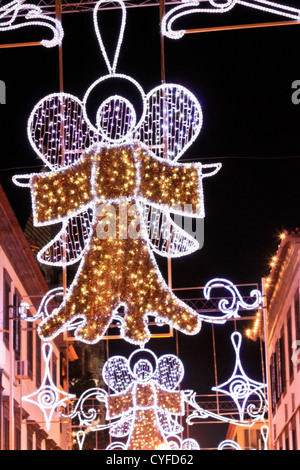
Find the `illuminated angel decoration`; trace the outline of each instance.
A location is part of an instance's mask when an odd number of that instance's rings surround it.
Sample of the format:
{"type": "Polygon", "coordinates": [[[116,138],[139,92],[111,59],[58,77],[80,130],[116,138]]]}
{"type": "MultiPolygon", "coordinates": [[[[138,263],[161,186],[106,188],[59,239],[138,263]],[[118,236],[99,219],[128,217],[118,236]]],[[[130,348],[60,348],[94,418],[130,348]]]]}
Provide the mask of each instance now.
{"type": "Polygon", "coordinates": [[[195,334],[200,330],[201,320],[198,314],[175,296],[162,278],[153,254],[153,250],[165,256],[181,256],[195,251],[199,245],[194,239],[173,223],[171,213],[200,218],[204,218],[203,178],[214,175],[221,167],[220,163],[208,165],[176,163],[178,159],[198,136],[202,125],[202,108],[193,94],[180,85],[160,85],[146,95],[139,84],[132,78],[115,72],[125,27],[126,11],[123,1],[119,0],[122,16],[120,32],[113,61],[109,60],[101,36],[97,19],[98,10],[103,1],[99,0],[94,10],[94,23],[97,36],[109,73],[96,81],[89,87],[82,102],[76,97],[63,93],[47,96],[35,106],[28,123],[28,135],[33,148],[52,171],[22,176],[30,181],[23,183],[18,176],[13,179],[18,185],[31,187],[34,221],[35,226],[62,223],[61,232],[38,254],[38,259],[45,264],[66,266],[80,260],[78,271],[61,305],[39,325],[39,334],[44,341],[53,338],[77,321],[82,320],[75,332],[75,338],[90,344],[99,341],[122,307],[124,318],[121,327],[121,334],[127,341],[142,345],[151,338],[146,321],[150,315],[186,334],[195,334]],[[117,81],[118,87],[125,85],[136,93],[142,108],[139,115],[130,100],[118,93],[104,97],[91,119],[91,106],[108,83],[113,88],[117,81]],[[149,235],[154,226],[160,225],[163,217],[166,243],[154,244],[149,235]]]}
{"type": "Polygon", "coordinates": [[[128,450],[144,450],[155,449],[162,445],[168,445],[168,436],[177,434],[182,431],[182,427],[177,423],[177,417],[185,414],[184,404],[185,398],[184,392],[177,390],[183,377],[184,369],[181,361],[175,356],[168,354],[157,358],[153,352],[147,349],[141,349],[133,352],[128,359],[121,356],[114,356],[106,362],[103,371],[103,378],[110,391],[106,396],[106,421],[112,421],[110,435],[120,438],[128,437],[124,447],[128,450]]]}
{"type": "Polygon", "coordinates": [[[113,356],[104,364],[102,375],[108,391],[101,388],[92,388],[84,392],[78,399],[72,412],[61,416],[78,421],[78,427],[83,428],[77,434],[78,445],[82,450],[86,432],[108,429],[111,437],[119,440],[113,440],[105,450],[145,450],[164,449],[197,450],[201,448],[194,439],[187,438],[182,440],[180,436],[184,428],[178,422],[178,417],[185,415],[185,405],[186,397],[191,391],[180,391],[179,387],[184,375],[184,368],[180,358],[171,354],[167,354],[158,358],[151,350],[142,348],[133,352],[128,359],[122,356],[113,356]],[[103,404],[106,410],[106,423],[102,425],[103,404]]]}

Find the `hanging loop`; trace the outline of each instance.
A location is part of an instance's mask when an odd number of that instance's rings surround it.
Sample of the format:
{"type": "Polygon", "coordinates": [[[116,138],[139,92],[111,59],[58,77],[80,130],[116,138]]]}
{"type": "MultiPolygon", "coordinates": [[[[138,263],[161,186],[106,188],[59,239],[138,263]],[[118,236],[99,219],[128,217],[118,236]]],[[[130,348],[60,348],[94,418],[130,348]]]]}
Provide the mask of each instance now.
{"type": "Polygon", "coordinates": [[[110,61],[107,54],[100,31],[98,20],[98,11],[101,4],[106,3],[104,4],[111,3],[103,0],[100,0],[96,5],[93,12],[93,17],[95,30],[100,47],[102,54],[107,66],[110,75],[114,75],[116,71],[118,59],[119,59],[120,50],[123,39],[125,27],[126,19],[126,9],[124,4],[122,0],[115,0],[114,4],[115,3],[119,3],[121,7],[122,15],[120,29],[117,44],[114,55],[113,62],[110,61]]]}

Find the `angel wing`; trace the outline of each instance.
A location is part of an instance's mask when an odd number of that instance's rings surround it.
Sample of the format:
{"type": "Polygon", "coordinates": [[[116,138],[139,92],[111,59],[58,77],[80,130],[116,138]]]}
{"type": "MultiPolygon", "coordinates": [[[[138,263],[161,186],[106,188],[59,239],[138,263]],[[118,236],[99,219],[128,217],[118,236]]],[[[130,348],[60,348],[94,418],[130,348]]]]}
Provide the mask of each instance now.
{"type": "Polygon", "coordinates": [[[146,224],[146,227],[150,246],[155,253],[170,258],[180,257],[192,253],[200,248],[199,242],[180,227],[173,221],[169,212],[160,209],[147,203],[141,203],[144,220],[146,224]]]}
{"type": "MultiPolygon", "coordinates": [[[[30,144],[36,153],[48,168],[54,171],[62,167],[71,165],[79,159],[89,146],[91,146],[100,139],[88,126],[84,119],[82,104],[78,98],[66,93],[55,93],[47,96],[39,101],[33,109],[28,120],[27,133],[30,144]]],[[[86,210],[64,222],[61,229],[52,241],[43,247],[37,255],[37,259],[43,264],[55,266],[67,266],[78,262],[82,256],[88,239],[93,218],[92,210],[86,210]]]]}
{"type": "Polygon", "coordinates": [[[121,393],[126,391],[130,386],[134,380],[129,367],[128,361],[125,357],[121,356],[112,356],[104,365],[102,375],[104,381],[108,388],[116,393],[121,393]]]}
{"type": "Polygon", "coordinates": [[[175,355],[168,354],[160,357],[157,362],[157,369],[154,377],[157,382],[161,388],[167,391],[173,390],[177,389],[178,386],[182,380],[184,375],[184,368],[181,360],[175,355]]]}
{"type": "Polygon", "coordinates": [[[197,99],[189,90],[182,86],[175,84],[163,84],[151,90],[146,97],[146,106],[147,106],[145,118],[136,135],[136,138],[146,144],[154,156],[174,161],[178,160],[192,144],[198,136],[201,130],[203,122],[203,115],[201,107],[197,99]]]}
{"type": "MultiPolygon", "coordinates": [[[[177,161],[193,143],[201,131],[203,120],[202,109],[196,97],[184,87],[176,84],[163,84],[151,90],[146,97],[146,104],[147,108],[145,118],[135,137],[146,145],[154,156],[173,161],[177,161]]],[[[194,252],[200,248],[198,241],[181,228],[171,218],[170,213],[149,204],[143,204],[142,208],[147,228],[150,247],[159,255],[171,258],[183,256],[194,252]]]]}

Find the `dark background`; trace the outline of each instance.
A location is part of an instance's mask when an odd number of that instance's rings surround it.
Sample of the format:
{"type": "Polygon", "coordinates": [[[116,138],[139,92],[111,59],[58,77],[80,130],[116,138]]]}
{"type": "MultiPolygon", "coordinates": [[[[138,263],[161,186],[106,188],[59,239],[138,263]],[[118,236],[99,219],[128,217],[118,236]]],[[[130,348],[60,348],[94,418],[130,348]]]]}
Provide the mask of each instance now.
{"type": "MultiPolygon", "coordinates": [[[[197,140],[181,159],[207,163],[222,162],[222,168],[216,176],[204,180],[204,192],[206,213],[204,246],[200,251],[172,262],[172,287],[201,287],[214,277],[226,278],[237,284],[260,283],[263,276],[268,275],[270,260],[277,250],[280,233],[285,229],[289,231],[299,227],[299,168],[299,139],[300,107],[292,103],[292,83],[300,77],[299,45],[300,37],[300,25],[291,26],[194,34],[190,34],[177,41],[164,39],[166,82],[184,85],[200,100],[204,116],[203,128],[197,140]]],[[[1,182],[23,228],[31,210],[29,191],[14,186],[11,180],[12,175],[36,171],[43,166],[29,145],[26,133],[27,120],[34,105],[47,94],[59,91],[58,48],[46,49],[41,46],[9,49],[0,49],[0,79],[5,81],[7,91],[6,104],[0,106],[0,172],[1,182]]],[[[147,92],[161,82],[159,15],[158,6],[127,9],[127,24],[117,71],[134,77],[147,92]]],[[[65,34],[63,43],[64,91],[82,98],[89,85],[107,72],[95,35],[91,13],[63,14],[65,34]]],[[[159,354],[177,351],[185,366],[186,372],[182,387],[195,389],[199,394],[207,394],[215,383],[211,326],[206,324],[197,336],[187,338],[180,334],[165,340],[152,339],[147,346],[159,354]]],[[[276,16],[237,5],[231,12],[223,15],[190,15],[179,23],[185,28],[222,25],[261,23],[281,20],[276,16]]],[[[235,324],[231,321],[228,325],[215,327],[219,384],[229,378],[234,359],[230,336],[235,324]]],[[[243,357],[246,371],[256,380],[261,380],[260,345],[243,338],[243,357]]],[[[224,425],[217,425],[222,435],[209,425],[194,425],[189,431],[203,448],[216,446],[224,434],[224,425]]],[[[24,28],[23,30],[0,33],[1,43],[41,40],[49,33],[43,28],[24,28]]],[[[118,27],[112,18],[117,12],[105,12],[106,17],[103,27],[107,28],[108,43],[113,49],[118,27]]],[[[110,354],[126,354],[134,348],[121,341],[109,341],[110,354]]],[[[158,259],[163,275],[167,275],[165,259],[158,259]]],[[[244,322],[238,322],[237,328],[244,332],[244,322]]],[[[297,2],[290,0],[289,5],[297,7],[297,2]]]]}

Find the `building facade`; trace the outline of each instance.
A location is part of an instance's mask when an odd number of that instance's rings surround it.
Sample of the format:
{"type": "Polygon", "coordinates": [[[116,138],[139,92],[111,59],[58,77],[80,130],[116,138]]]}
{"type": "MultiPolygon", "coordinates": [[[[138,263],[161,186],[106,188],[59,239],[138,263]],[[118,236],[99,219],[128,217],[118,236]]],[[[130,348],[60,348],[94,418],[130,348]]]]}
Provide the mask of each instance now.
{"type": "Polygon", "coordinates": [[[269,380],[270,436],[273,450],[300,450],[300,233],[296,231],[295,233],[287,233],[282,235],[280,244],[276,253],[271,262],[272,267],[269,275],[264,284],[266,304],[265,316],[267,352],[269,372],[269,380]]]}
{"type": "MultiPolygon", "coordinates": [[[[42,351],[41,342],[36,329],[36,322],[23,321],[20,315],[20,306],[24,301],[30,305],[30,314],[34,316],[42,298],[48,290],[48,286],[5,194],[0,185],[0,339],[0,450],[50,450],[67,449],[69,445],[68,423],[63,421],[56,409],[49,429],[45,417],[40,407],[23,399],[38,390],[42,383],[46,364],[42,351]]],[[[68,357],[71,347],[57,341],[51,343],[53,350],[49,363],[51,378],[58,389],[63,391],[67,386],[66,374],[68,357]]]]}
{"type": "Polygon", "coordinates": [[[285,232],[281,236],[277,251],[270,261],[270,271],[269,276],[263,279],[262,286],[264,303],[258,311],[251,327],[246,332],[247,336],[255,341],[262,340],[264,344],[266,371],[268,390],[269,415],[266,423],[259,423],[251,429],[240,429],[236,426],[230,426],[226,438],[234,440],[239,444],[241,448],[251,443],[250,448],[260,448],[261,444],[258,428],[263,425],[268,425],[268,450],[300,450],[300,232],[298,229],[292,233],[285,232]]]}

